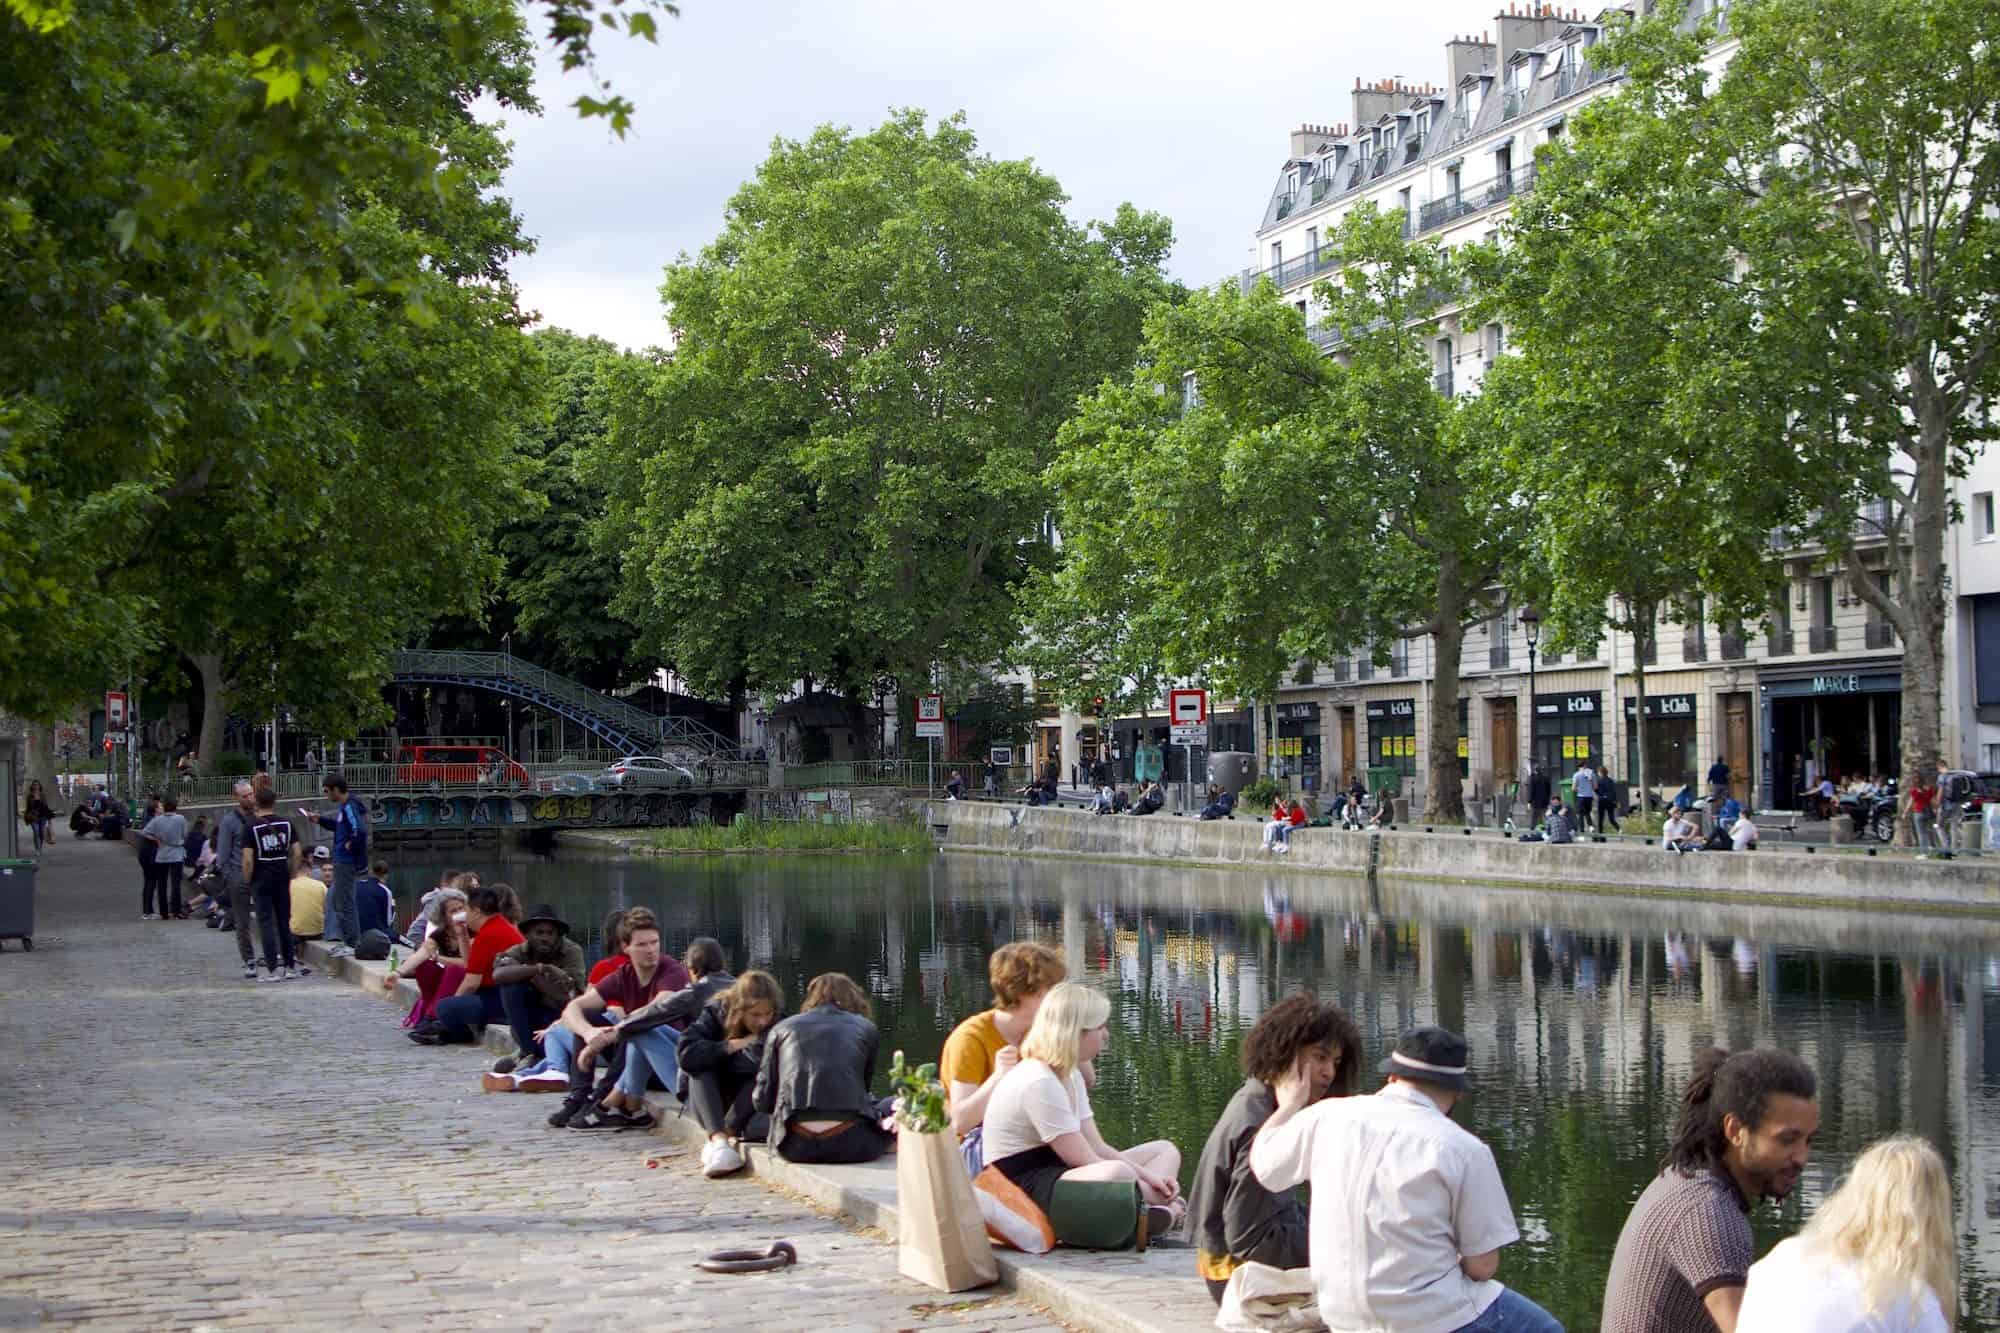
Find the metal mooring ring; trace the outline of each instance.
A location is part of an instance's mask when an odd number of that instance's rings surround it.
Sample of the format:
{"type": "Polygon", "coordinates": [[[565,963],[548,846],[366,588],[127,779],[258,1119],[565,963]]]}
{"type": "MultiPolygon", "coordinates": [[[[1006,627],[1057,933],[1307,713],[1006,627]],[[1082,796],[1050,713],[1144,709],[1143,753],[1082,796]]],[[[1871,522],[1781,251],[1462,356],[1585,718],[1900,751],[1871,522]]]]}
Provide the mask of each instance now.
{"type": "Polygon", "coordinates": [[[775,1271],[796,1263],[798,1257],[795,1249],[788,1241],[777,1241],[762,1251],[746,1249],[716,1251],[697,1262],[696,1266],[708,1272],[727,1274],[750,1273],[775,1271]]]}

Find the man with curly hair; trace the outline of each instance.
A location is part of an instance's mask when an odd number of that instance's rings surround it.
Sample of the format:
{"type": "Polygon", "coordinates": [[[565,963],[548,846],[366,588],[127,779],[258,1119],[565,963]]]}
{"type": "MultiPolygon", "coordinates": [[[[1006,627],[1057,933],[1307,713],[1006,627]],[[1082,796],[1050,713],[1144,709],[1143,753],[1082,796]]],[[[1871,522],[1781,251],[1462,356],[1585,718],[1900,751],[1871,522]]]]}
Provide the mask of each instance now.
{"type": "Polygon", "coordinates": [[[1357,1025],[1339,1006],[1302,991],[1276,1004],[1261,1017],[1242,1043],[1242,1062],[1246,1077],[1209,1134],[1192,1182],[1189,1217],[1200,1271],[1218,1304],[1234,1269],[1252,1261],[1283,1269],[1309,1266],[1308,1211],[1296,1190],[1267,1190],[1250,1170],[1250,1149],[1257,1132],[1277,1109],[1277,1085],[1291,1077],[1301,1080],[1313,1099],[1353,1094],[1359,1081],[1361,1046],[1357,1025]]]}

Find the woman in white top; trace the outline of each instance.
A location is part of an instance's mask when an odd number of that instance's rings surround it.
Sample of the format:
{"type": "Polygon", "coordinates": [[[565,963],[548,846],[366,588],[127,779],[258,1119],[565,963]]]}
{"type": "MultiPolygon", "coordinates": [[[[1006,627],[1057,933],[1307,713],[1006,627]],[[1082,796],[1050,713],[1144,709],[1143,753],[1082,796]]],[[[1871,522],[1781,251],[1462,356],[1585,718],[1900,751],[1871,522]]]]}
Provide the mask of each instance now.
{"type": "Polygon", "coordinates": [[[1135,1181],[1147,1202],[1163,1210],[1162,1225],[1176,1224],[1182,1211],[1178,1181],[1181,1154],[1172,1143],[1156,1140],[1122,1151],[1107,1144],[1099,1133],[1079,1066],[1100,1054],[1108,1038],[1109,1002],[1096,990],[1068,981],[1049,989],[1020,1048],[1021,1061],[1001,1079],[988,1100],[983,1126],[985,1162],[1007,1176],[1046,1212],[1058,1180],[1135,1181]]]}
{"type": "Polygon", "coordinates": [[[1946,1333],[1955,1326],[1958,1301],[1950,1180],[1938,1152],[1920,1136],[1898,1135],[1875,1144],[1860,1156],[1847,1179],[1823,1203],[1797,1237],[1782,1242],[1750,1269],[1735,1333],[1946,1333]]]}

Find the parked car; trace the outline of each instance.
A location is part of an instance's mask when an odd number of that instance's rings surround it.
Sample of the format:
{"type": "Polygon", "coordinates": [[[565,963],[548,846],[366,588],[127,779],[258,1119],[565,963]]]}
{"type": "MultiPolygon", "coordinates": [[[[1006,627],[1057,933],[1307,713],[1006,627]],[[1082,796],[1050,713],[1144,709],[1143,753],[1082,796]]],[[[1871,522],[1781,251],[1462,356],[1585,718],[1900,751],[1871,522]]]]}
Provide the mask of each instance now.
{"type": "Polygon", "coordinates": [[[533,788],[534,782],[528,771],[497,747],[460,744],[420,744],[403,746],[397,757],[396,780],[399,785],[438,788],[454,786],[479,786],[512,789],[533,788]]]}
{"type": "Polygon", "coordinates": [[[603,780],[609,788],[616,790],[659,789],[693,786],[697,782],[694,773],[686,767],[661,757],[641,755],[618,760],[604,771],[603,780]]]}

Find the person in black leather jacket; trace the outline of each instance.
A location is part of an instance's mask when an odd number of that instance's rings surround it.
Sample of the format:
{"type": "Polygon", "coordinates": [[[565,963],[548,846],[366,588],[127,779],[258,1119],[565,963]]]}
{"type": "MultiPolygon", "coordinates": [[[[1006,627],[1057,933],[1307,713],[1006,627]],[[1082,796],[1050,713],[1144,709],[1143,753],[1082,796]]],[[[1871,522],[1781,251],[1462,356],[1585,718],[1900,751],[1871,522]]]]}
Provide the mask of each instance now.
{"type": "Polygon", "coordinates": [[[743,1139],[760,1140],[768,1135],[769,1120],[752,1106],[751,1097],[762,1061],[765,1038],[782,1016],[783,994],[775,979],[766,972],[754,970],[741,974],[731,986],[707,1006],[683,1034],[679,1047],[679,1065],[686,1079],[688,1108],[708,1136],[701,1158],[705,1174],[714,1179],[740,1169],[744,1162],[737,1145],[743,1139]]]}
{"type": "Polygon", "coordinates": [[[889,1108],[870,1094],[880,1036],[870,1017],[872,1008],[861,988],[845,974],[827,972],[811,980],[800,1013],[777,1024],[771,1031],[751,1100],[754,1108],[770,1117],[769,1143],[786,1160],[808,1163],[859,1163],[873,1160],[889,1149],[892,1140],[881,1124],[889,1108]]]}

